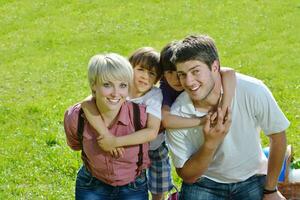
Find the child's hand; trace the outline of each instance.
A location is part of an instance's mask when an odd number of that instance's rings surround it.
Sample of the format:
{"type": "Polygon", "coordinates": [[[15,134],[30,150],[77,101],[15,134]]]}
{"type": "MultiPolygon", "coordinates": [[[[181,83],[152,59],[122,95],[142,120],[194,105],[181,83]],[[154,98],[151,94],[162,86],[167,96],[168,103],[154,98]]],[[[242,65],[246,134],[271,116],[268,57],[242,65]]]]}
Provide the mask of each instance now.
{"type": "Polygon", "coordinates": [[[106,134],[108,135],[102,135],[98,136],[97,141],[98,144],[100,148],[104,151],[105,151],[109,152],[114,150],[117,146],[116,142],[116,138],[115,136],[111,134],[106,134]]]}
{"type": "Polygon", "coordinates": [[[222,108],[218,108],[217,115],[209,113],[208,116],[209,120],[206,120],[205,124],[203,128],[203,133],[205,138],[205,142],[208,147],[216,149],[218,147],[225,137],[229,129],[231,122],[231,113],[229,109],[225,114],[225,116],[221,109],[222,108]]]}
{"type": "Polygon", "coordinates": [[[111,151],[110,152],[111,156],[115,158],[119,158],[124,156],[125,150],[125,149],[121,147],[117,147],[119,148],[116,148],[111,151]]]}

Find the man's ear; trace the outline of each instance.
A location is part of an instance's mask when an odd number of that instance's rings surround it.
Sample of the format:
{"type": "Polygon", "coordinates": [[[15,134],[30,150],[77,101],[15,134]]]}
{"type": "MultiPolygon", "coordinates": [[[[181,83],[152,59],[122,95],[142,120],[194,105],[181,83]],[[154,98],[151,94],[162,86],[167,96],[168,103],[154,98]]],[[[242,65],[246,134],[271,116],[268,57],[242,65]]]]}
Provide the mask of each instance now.
{"type": "Polygon", "coordinates": [[[211,71],[214,72],[219,72],[220,70],[220,64],[218,60],[216,60],[212,63],[211,67],[211,71]]]}

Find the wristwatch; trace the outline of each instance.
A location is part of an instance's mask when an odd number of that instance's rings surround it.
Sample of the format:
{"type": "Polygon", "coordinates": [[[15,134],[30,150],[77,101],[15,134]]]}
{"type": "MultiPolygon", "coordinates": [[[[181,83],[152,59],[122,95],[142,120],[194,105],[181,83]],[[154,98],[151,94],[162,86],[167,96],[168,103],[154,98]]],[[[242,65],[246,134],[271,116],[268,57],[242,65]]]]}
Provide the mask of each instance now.
{"type": "Polygon", "coordinates": [[[271,190],[265,189],[264,187],[263,194],[270,194],[274,193],[278,191],[278,189],[276,186],[275,189],[271,190]]]}

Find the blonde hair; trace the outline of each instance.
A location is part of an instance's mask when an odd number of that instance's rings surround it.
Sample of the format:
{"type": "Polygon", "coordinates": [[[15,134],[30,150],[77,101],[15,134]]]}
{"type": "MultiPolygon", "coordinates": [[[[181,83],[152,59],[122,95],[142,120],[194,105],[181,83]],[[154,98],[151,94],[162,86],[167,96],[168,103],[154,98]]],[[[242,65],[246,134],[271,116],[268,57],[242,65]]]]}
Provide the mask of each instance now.
{"type": "Polygon", "coordinates": [[[97,82],[102,83],[106,81],[114,80],[118,80],[125,81],[129,83],[129,87],[132,83],[133,79],[133,70],[128,60],[122,56],[115,53],[110,53],[106,54],[98,54],[93,56],[90,60],[88,64],[88,78],[90,86],[91,89],[97,82]]]}

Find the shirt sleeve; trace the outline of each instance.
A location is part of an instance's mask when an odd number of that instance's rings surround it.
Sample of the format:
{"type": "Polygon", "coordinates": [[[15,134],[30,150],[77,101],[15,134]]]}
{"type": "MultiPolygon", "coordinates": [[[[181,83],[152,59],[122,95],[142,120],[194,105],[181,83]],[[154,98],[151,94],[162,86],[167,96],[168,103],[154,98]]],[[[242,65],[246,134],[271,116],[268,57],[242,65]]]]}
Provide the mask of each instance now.
{"type": "Polygon", "coordinates": [[[78,140],[77,131],[78,118],[79,110],[78,105],[77,107],[76,105],[71,107],[67,110],[66,111],[64,117],[64,128],[68,145],[74,150],[79,150],[81,149],[80,144],[78,140]]]}
{"type": "Polygon", "coordinates": [[[275,99],[270,91],[267,87],[266,85],[261,82],[260,88],[256,92],[257,95],[255,101],[256,106],[255,104],[256,111],[255,116],[257,121],[262,129],[266,135],[269,135],[275,133],[281,132],[285,130],[289,127],[290,123],[278,105],[275,99]]]}
{"type": "Polygon", "coordinates": [[[161,120],[161,114],[162,100],[163,98],[161,90],[158,88],[147,98],[146,103],[147,109],[146,107],[146,112],[152,115],[161,120]]]}

